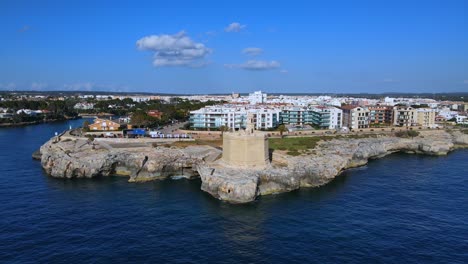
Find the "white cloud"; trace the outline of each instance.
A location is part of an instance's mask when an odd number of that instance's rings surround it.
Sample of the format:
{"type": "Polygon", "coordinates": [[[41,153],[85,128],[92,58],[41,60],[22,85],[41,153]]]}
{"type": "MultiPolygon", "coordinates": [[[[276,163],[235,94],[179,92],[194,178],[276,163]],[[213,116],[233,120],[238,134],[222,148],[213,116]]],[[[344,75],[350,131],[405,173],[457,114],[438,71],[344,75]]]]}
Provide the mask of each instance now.
{"type": "Polygon", "coordinates": [[[234,22],[230,24],[225,28],[225,32],[239,32],[245,28],[246,28],[246,25],[243,25],[237,22],[234,22]]]}
{"type": "Polygon", "coordinates": [[[41,90],[48,87],[48,84],[47,83],[33,82],[31,85],[31,89],[36,90],[41,90]]]}
{"type": "Polygon", "coordinates": [[[230,68],[239,68],[247,70],[252,70],[256,71],[269,70],[276,69],[280,67],[280,63],[276,61],[270,61],[252,60],[248,60],[248,61],[242,64],[225,64],[225,67],[230,68]]]}
{"type": "Polygon", "coordinates": [[[89,82],[86,82],[82,83],[77,83],[65,84],[64,83],[63,88],[67,90],[80,91],[90,91],[94,89],[95,88],[95,84],[89,82]]]}
{"type": "Polygon", "coordinates": [[[287,72],[289,71],[284,69],[279,71],[281,72],[279,73],[285,74],[289,73],[287,72]]]}
{"type": "Polygon", "coordinates": [[[263,49],[254,47],[249,47],[242,50],[242,52],[243,54],[251,56],[256,56],[261,54],[262,52],[263,54],[263,49]]]}
{"type": "Polygon", "coordinates": [[[9,90],[14,90],[16,88],[16,84],[12,82],[8,83],[0,83],[0,89],[9,90]]]}
{"type": "Polygon", "coordinates": [[[136,42],[136,45],[139,50],[144,50],[154,52],[153,61],[153,65],[156,67],[171,66],[181,66],[198,67],[205,64],[202,60],[212,51],[201,43],[197,43],[188,37],[184,31],[182,31],[173,35],[164,34],[147,36],[140,39],[136,42]]]}
{"type": "Polygon", "coordinates": [[[129,91],[129,87],[124,85],[116,84],[98,84],[91,82],[79,82],[75,83],[69,83],[63,84],[62,88],[60,88],[64,90],[75,91],[106,91],[123,92],[127,92],[129,91]]]}
{"type": "Polygon", "coordinates": [[[468,80],[464,80],[463,82],[464,84],[468,84],[468,80]]]}

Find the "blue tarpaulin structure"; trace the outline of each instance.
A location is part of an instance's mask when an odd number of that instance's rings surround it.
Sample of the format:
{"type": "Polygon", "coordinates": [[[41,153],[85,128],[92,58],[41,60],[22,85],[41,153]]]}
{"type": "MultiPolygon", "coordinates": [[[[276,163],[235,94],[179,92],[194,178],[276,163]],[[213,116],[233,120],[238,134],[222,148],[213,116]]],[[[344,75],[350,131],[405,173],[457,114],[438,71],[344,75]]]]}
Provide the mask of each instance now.
{"type": "Polygon", "coordinates": [[[144,129],[131,129],[124,132],[126,132],[125,134],[129,136],[144,136],[146,132],[146,130],[144,129]]]}

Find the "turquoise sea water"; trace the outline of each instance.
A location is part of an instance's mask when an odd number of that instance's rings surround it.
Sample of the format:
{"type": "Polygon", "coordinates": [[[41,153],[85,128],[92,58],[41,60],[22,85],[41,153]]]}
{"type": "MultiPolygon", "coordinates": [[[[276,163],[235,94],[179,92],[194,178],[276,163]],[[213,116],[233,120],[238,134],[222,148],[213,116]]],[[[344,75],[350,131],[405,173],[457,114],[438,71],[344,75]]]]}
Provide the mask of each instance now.
{"type": "Polygon", "coordinates": [[[39,162],[31,159],[31,153],[56,132],[82,123],[77,121],[0,129],[0,263],[110,263],[121,262],[144,263],[389,263],[468,263],[468,150],[458,150],[445,157],[436,157],[396,154],[370,162],[368,166],[348,171],[324,187],[262,197],[254,203],[243,205],[231,205],[217,200],[200,190],[200,180],[170,180],[145,183],[127,183],[127,178],[117,177],[67,180],[50,178],[43,173],[39,162]]]}

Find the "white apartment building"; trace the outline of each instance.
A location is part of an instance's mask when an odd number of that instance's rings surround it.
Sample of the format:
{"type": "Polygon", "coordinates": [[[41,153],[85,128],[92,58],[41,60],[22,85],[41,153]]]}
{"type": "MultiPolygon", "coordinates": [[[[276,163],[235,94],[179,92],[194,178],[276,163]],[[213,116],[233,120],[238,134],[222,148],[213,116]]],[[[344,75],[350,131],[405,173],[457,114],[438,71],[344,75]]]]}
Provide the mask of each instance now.
{"type": "Polygon", "coordinates": [[[85,103],[78,103],[74,105],[74,109],[86,110],[93,109],[94,109],[94,105],[93,103],[89,103],[83,102],[85,103]]]}
{"type": "Polygon", "coordinates": [[[209,106],[190,112],[190,124],[193,129],[217,129],[223,126],[237,130],[246,128],[247,122],[247,117],[249,113],[253,114],[256,129],[267,129],[276,127],[279,123],[280,113],[280,109],[260,108],[250,108],[238,106],[221,105],[209,106]]]}
{"type": "Polygon", "coordinates": [[[338,129],[342,127],[343,117],[343,110],[335,107],[327,106],[317,106],[312,108],[312,123],[316,125],[320,126],[320,128],[329,129],[338,129]]]}
{"type": "Polygon", "coordinates": [[[254,93],[250,93],[248,99],[250,104],[254,105],[255,104],[263,104],[267,102],[267,94],[260,91],[255,91],[254,93]]]}

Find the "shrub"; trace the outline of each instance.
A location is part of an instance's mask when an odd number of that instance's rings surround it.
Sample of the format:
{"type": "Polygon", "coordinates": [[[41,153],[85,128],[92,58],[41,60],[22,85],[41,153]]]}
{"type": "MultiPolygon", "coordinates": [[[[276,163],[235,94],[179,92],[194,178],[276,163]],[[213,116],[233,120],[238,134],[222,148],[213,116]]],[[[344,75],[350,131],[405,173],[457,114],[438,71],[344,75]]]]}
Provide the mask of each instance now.
{"type": "Polygon", "coordinates": [[[407,132],[408,136],[410,136],[412,138],[417,137],[419,134],[419,132],[412,130],[411,130],[407,132]]]}
{"type": "Polygon", "coordinates": [[[409,130],[407,131],[399,131],[395,132],[395,136],[405,138],[411,137],[412,138],[417,137],[419,134],[419,132],[413,130],[409,130]]]}
{"type": "Polygon", "coordinates": [[[406,131],[397,131],[396,133],[395,131],[395,136],[403,138],[407,138],[408,137],[408,133],[407,135],[406,131]]]}
{"type": "Polygon", "coordinates": [[[288,151],[287,154],[293,156],[298,156],[301,154],[296,150],[292,151],[288,151]]]}

